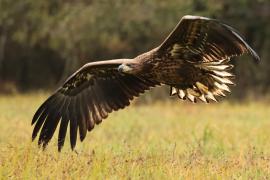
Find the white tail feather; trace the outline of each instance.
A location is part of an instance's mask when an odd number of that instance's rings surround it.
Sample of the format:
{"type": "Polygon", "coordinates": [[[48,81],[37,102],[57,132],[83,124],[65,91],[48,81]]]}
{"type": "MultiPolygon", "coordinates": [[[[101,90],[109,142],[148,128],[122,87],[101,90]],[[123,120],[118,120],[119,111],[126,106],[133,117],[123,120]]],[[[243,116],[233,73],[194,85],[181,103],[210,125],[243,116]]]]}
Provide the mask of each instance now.
{"type": "MultiPolygon", "coordinates": [[[[204,74],[202,74],[194,84],[190,84],[189,87],[180,89],[172,87],[171,90],[171,94],[173,95],[178,94],[179,99],[186,99],[186,98],[195,103],[197,98],[204,102],[208,103],[210,99],[211,100],[217,102],[217,100],[215,96],[224,97],[227,95],[223,92],[230,92],[228,85],[234,85],[234,84],[231,80],[234,75],[227,71],[229,70],[234,66],[230,64],[226,64],[229,62],[229,59],[223,59],[223,60],[212,62],[205,62],[198,64],[194,64],[194,66],[201,69],[204,74]]],[[[207,58],[211,58],[210,56],[207,58]]]]}

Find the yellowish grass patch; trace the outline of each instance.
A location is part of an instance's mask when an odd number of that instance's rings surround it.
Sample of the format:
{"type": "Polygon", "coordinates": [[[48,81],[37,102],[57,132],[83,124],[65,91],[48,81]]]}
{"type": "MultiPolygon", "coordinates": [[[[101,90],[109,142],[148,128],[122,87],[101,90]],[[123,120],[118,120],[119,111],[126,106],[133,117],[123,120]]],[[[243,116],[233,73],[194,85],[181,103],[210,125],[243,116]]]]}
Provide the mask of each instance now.
{"type": "Polygon", "coordinates": [[[106,120],[89,133],[83,143],[77,141],[76,152],[70,151],[68,138],[62,153],[57,153],[56,136],[45,151],[38,149],[37,142],[31,143],[31,119],[34,112],[47,95],[38,94],[7,96],[0,96],[0,175],[2,179],[18,178],[23,179],[87,179],[91,178],[102,179],[124,179],[128,178],[143,179],[203,179],[222,179],[226,178],[247,179],[270,179],[270,104],[257,102],[239,104],[224,102],[216,104],[194,104],[181,102],[160,102],[152,104],[137,106],[133,105],[124,110],[112,113],[106,120]]]}

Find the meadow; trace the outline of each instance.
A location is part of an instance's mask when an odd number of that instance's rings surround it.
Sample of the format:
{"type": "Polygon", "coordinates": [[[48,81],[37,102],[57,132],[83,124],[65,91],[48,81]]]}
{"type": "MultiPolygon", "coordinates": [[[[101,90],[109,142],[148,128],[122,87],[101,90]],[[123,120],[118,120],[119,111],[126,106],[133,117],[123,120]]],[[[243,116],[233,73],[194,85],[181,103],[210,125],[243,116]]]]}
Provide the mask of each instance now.
{"type": "Polygon", "coordinates": [[[113,113],[92,131],[88,134],[83,143],[77,142],[76,151],[71,151],[68,138],[66,142],[63,151],[58,154],[55,135],[45,152],[38,148],[36,141],[32,143],[31,138],[32,129],[31,124],[31,118],[38,106],[49,95],[42,93],[24,95],[0,96],[0,179],[7,179],[166,179],[270,179],[270,105],[266,102],[254,102],[250,101],[239,103],[224,100],[220,103],[208,104],[195,104],[169,100],[165,102],[158,102],[138,105],[133,104],[126,109],[113,113]]]}

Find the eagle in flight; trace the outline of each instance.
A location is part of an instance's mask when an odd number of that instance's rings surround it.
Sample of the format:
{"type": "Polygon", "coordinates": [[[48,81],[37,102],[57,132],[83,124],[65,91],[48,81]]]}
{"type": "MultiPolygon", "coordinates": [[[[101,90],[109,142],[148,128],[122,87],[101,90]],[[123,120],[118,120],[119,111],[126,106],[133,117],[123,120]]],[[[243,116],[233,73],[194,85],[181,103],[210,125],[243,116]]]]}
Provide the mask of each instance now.
{"type": "Polygon", "coordinates": [[[230,63],[232,57],[239,56],[245,53],[249,53],[256,61],[260,60],[259,56],[255,52],[232,27],[217,20],[198,16],[192,16],[188,15],[183,17],[175,28],[161,45],[132,59],[118,59],[94,62],[87,63],[67,79],[60,88],[43,103],[36,112],[32,121],[32,125],[35,124],[32,135],[33,141],[40,132],[38,144],[45,148],[48,143],[51,139],[59,123],[60,123],[58,138],[58,150],[60,151],[64,144],[69,123],[70,129],[70,139],[71,149],[73,150],[76,144],[78,133],[81,141],[85,139],[87,132],[92,130],[96,124],[100,123],[113,111],[124,108],[129,105],[131,100],[153,87],[161,85],[165,85],[170,86],[170,96],[176,95],[181,99],[187,99],[193,102],[200,100],[204,102],[215,101],[217,96],[225,96],[225,92],[230,92],[228,85],[232,85],[233,74],[228,71],[233,67],[230,63]]]}

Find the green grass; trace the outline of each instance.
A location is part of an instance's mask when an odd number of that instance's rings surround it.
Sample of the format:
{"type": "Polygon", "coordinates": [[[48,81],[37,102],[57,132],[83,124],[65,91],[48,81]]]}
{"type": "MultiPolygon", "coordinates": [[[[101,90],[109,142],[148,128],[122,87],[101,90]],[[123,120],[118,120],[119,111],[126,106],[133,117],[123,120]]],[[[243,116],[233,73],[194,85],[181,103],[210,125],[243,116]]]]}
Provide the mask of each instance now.
{"type": "Polygon", "coordinates": [[[126,109],[113,113],[91,132],[87,136],[83,143],[78,141],[75,152],[70,151],[68,139],[62,153],[57,153],[56,140],[55,136],[45,151],[40,150],[37,146],[37,142],[31,143],[31,136],[32,128],[30,124],[33,113],[47,96],[43,94],[0,96],[0,171],[1,179],[79,179],[87,179],[91,178],[102,179],[210,179],[270,179],[270,106],[266,103],[259,102],[239,104],[224,102],[216,104],[193,104],[180,101],[170,101],[138,106],[132,105],[126,109]]]}

